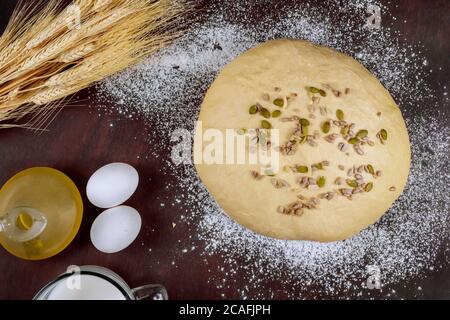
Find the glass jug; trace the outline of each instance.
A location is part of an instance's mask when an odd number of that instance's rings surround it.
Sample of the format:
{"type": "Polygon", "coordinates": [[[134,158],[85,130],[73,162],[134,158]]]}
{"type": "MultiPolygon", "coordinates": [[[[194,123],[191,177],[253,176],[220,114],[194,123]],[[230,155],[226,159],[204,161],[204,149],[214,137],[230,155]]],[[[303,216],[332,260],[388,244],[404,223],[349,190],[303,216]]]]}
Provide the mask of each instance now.
{"type": "Polygon", "coordinates": [[[166,289],[161,285],[156,284],[146,285],[133,289],[132,290],[121,277],[112,271],[106,268],[97,266],[73,266],[68,268],[68,271],[58,277],[53,281],[48,284],[35,295],[34,300],[145,300],[168,300],[168,295],[166,289]]]}

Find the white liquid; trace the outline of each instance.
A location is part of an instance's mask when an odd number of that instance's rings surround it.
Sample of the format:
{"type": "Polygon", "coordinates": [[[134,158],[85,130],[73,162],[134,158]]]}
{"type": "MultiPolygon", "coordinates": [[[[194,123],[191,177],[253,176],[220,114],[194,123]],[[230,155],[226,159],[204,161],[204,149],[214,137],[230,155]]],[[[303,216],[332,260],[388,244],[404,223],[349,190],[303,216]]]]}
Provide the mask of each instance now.
{"type": "Polygon", "coordinates": [[[48,300],[126,300],[125,296],[121,292],[121,291],[108,281],[93,275],[73,275],[65,279],[60,281],[53,289],[48,296],[48,300]]]}

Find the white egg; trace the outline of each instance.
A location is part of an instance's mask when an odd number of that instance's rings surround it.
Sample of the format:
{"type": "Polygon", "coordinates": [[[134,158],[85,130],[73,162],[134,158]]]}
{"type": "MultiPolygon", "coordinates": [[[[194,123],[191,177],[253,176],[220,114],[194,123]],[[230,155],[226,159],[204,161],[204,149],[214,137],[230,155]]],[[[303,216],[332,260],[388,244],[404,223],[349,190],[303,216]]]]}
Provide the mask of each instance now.
{"type": "Polygon", "coordinates": [[[139,175],[135,168],[125,163],[112,163],[102,167],[95,172],[90,178],[87,185],[86,192],[89,201],[94,205],[101,208],[110,208],[121,204],[130,198],[137,188],[139,181],[139,175]]]}
{"type": "Polygon", "coordinates": [[[137,237],[141,228],[142,221],[138,211],[128,206],[119,206],[104,211],[96,218],[91,228],[90,235],[93,245],[100,251],[107,253],[113,253],[121,251],[130,245],[137,237]]]}

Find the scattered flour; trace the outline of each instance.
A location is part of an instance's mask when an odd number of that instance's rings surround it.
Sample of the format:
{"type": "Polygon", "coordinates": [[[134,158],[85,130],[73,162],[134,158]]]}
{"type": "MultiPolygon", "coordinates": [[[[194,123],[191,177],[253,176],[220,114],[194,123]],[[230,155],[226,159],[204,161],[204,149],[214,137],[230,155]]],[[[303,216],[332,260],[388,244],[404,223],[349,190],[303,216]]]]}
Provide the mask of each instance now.
{"type": "MultiPolygon", "coordinates": [[[[444,255],[447,260],[439,259],[447,266],[450,259],[448,237],[450,229],[449,160],[450,140],[449,115],[436,106],[449,101],[441,97],[427,83],[432,70],[426,57],[426,50],[419,44],[413,46],[402,43],[400,34],[390,28],[386,21],[395,20],[383,6],[376,1],[333,1],[325,8],[307,4],[288,5],[278,1],[218,1],[205,12],[205,17],[196,22],[191,22],[186,35],[152,58],[97,85],[97,106],[106,101],[114,103],[114,110],[102,109],[102,112],[116,112],[130,119],[145,118],[159,134],[148,138],[152,155],[170,154],[170,134],[181,127],[192,131],[205,92],[223,66],[246,50],[265,40],[284,37],[305,39],[335,48],[356,58],[374,73],[389,90],[400,106],[409,128],[413,154],[411,174],[405,192],[379,222],[346,241],[324,244],[302,241],[283,241],[266,238],[243,228],[227,217],[201,184],[192,165],[174,165],[168,157],[165,172],[178,178],[176,184],[165,186],[177,191],[172,202],[185,210],[179,221],[186,224],[197,237],[189,237],[183,245],[182,254],[189,252],[186,248],[201,246],[204,257],[211,255],[220,256],[223,262],[219,270],[210,270],[208,282],[224,292],[236,289],[231,298],[268,298],[281,297],[294,298],[411,297],[420,296],[422,289],[416,282],[428,272],[445,267],[437,262],[437,257],[444,255]],[[382,7],[382,29],[364,28],[368,3],[382,7]],[[382,290],[366,289],[367,269],[371,265],[379,268],[382,290]],[[261,20],[252,18],[255,12],[263,12],[261,20]],[[404,288],[418,288],[412,292],[404,288]]],[[[221,297],[230,297],[223,293],[221,297]]]]}

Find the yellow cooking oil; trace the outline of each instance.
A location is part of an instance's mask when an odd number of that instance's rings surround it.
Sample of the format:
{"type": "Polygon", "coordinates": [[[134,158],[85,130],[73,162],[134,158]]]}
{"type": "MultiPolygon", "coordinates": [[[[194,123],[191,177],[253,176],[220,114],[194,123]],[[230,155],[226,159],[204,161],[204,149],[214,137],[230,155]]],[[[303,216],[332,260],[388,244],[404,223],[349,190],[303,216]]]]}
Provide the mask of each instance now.
{"type": "Polygon", "coordinates": [[[10,253],[23,259],[32,260],[41,260],[54,256],[63,250],[71,243],[78,231],[81,223],[83,212],[83,206],[80,193],[73,181],[63,173],[55,169],[46,167],[35,167],[20,172],[6,182],[0,190],[0,244],[10,253]]]}

